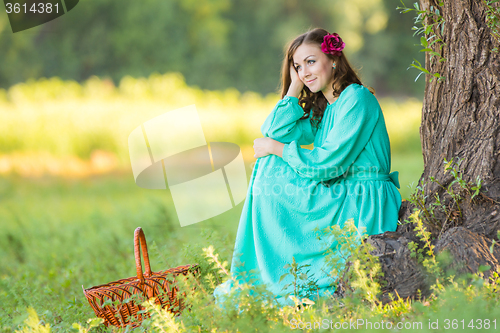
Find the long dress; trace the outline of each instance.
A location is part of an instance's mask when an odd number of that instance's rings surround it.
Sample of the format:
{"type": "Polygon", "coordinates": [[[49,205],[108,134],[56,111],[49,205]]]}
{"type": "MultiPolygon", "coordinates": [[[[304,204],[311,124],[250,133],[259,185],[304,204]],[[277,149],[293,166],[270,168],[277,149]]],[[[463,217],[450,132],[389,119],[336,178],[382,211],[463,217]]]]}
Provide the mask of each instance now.
{"type": "MultiPolygon", "coordinates": [[[[284,297],[283,285],[290,283],[290,276],[280,282],[281,275],[290,272],[284,265],[292,263],[292,258],[301,265],[310,265],[308,274],[316,278],[320,296],[334,292],[333,280],[325,270],[325,244],[318,240],[315,228],[323,229],[335,225],[342,227],[348,219],[353,219],[357,228],[364,227],[367,234],[372,235],[396,230],[401,199],[397,172],[389,173],[391,165],[390,144],[382,111],[376,98],[364,85],[352,84],[343,90],[338,98],[332,104],[328,104],[319,127],[311,125],[310,118],[299,120],[304,114],[297,97],[286,96],[278,102],[261,127],[262,134],[285,144],[282,158],[275,155],[268,155],[257,159],[251,177],[239,224],[232,261],[231,272],[242,274],[255,271],[253,283],[265,283],[280,305],[290,305],[294,303],[284,297]],[[312,150],[299,147],[315,142],[312,150]]],[[[234,281],[229,280],[215,288],[214,295],[218,304],[231,289],[234,281]]]]}

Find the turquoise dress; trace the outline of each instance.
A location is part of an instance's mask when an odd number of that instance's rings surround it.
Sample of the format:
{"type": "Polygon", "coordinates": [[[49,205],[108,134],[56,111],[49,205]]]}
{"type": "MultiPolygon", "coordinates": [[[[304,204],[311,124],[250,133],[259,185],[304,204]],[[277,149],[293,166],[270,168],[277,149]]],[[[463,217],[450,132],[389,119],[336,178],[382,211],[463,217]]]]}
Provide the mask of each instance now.
{"type": "MultiPolygon", "coordinates": [[[[357,227],[364,227],[369,235],[396,230],[401,201],[397,172],[389,173],[391,165],[390,144],[382,111],[376,98],[364,85],[352,84],[343,90],[336,101],[328,105],[318,128],[312,126],[309,119],[299,120],[304,114],[297,97],[286,96],[280,100],[265,121],[261,128],[263,135],[284,143],[283,156],[269,155],[257,159],[252,174],[238,229],[232,263],[231,272],[241,274],[255,272],[253,283],[265,283],[281,305],[294,304],[283,296],[283,286],[291,282],[291,276],[280,282],[280,277],[290,270],[283,267],[294,258],[299,265],[309,264],[310,275],[317,280],[320,296],[334,292],[333,281],[324,266],[325,243],[319,241],[314,229],[323,229],[333,225],[343,226],[348,219],[353,219],[357,227]],[[314,142],[314,149],[300,148],[314,142]]],[[[233,281],[229,280],[215,288],[214,294],[217,304],[232,287],[233,281]]]]}

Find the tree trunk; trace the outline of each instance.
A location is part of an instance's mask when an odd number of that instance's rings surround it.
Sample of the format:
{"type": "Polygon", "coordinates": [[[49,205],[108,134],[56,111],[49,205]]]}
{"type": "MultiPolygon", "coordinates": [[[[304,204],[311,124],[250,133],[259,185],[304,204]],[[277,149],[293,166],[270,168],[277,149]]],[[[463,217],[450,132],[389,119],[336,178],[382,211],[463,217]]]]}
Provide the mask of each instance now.
{"type": "MultiPolygon", "coordinates": [[[[442,62],[426,52],[425,68],[432,74],[439,73],[445,80],[439,81],[435,78],[430,82],[431,75],[426,75],[426,82],[420,131],[424,164],[424,171],[419,182],[421,186],[427,181],[424,192],[426,205],[429,209],[437,193],[448,208],[448,213],[437,213],[434,222],[424,226],[432,233],[437,252],[448,248],[455,260],[452,266],[462,272],[476,273],[480,264],[489,265],[496,269],[500,260],[500,251],[494,250],[492,255],[485,246],[490,246],[500,226],[500,54],[489,51],[499,46],[486,22],[486,5],[480,0],[462,0],[458,1],[444,0],[443,6],[439,6],[437,0],[420,0],[421,9],[430,11],[430,7],[438,8],[445,20],[443,31],[435,25],[430,35],[436,34],[446,44],[440,49],[440,41],[430,47],[447,60],[442,62]],[[429,178],[434,177],[446,188],[454,179],[450,172],[444,173],[444,159],[449,160],[463,159],[459,167],[465,182],[475,182],[477,176],[484,181],[480,193],[473,201],[466,191],[460,191],[458,183],[452,186],[459,193],[465,198],[459,204],[460,210],[443,188],[429,178]]],[[[418,289],[426,289],[414,280],[420,276],[415,271],[416,263],[408,264],[407,242],[416,236],[410,224],[399,225],[397,232],[370,237],[369,242],[376,246],[376,253],[380,258],[388,285],[384,294],[397,290],[401,297],[415,296],[418,289]]],[[[400,212],[401,223],[409,217],[414,207],[405,201],[400,212]]],[[[426,25],[434,22],[427,17],[426,25]]]]}

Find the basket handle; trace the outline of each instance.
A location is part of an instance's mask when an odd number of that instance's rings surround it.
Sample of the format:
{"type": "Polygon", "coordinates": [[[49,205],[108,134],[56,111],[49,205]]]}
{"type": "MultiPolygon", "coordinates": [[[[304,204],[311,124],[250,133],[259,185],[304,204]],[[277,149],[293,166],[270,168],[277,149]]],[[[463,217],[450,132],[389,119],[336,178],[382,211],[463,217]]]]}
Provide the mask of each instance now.
{"type": "Polygon", "coordinates": [[[134,248],[135,258],[136,264],[137,276],[139,280],[144,281],[144,276],[142,271],[141,254],[141,247],[142,249],[145,267],[145,274],[147,278],[152,275],[149,259],[146,241],[145,236],[143,232],[141,227],[137,227],[135,231],[134,236],[134,248]]]}

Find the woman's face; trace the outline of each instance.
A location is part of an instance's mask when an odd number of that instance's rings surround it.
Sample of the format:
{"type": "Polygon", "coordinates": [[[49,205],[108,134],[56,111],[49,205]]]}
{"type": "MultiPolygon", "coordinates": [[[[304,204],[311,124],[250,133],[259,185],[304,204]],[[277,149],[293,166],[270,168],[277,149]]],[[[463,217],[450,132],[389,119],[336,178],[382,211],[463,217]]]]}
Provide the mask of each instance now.
{"type": "Polygon", "coordinates": [[[301,81],[314,93],[322,91],[325,96],[329,93],[333,94],[332,81],[333,83],[333,60],[329,58],[326,54],[322,52],[319,45],[302,43],[296,50],[293,56],[294,66],[298,74],[301,81]]]}

